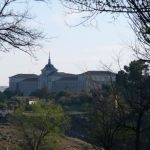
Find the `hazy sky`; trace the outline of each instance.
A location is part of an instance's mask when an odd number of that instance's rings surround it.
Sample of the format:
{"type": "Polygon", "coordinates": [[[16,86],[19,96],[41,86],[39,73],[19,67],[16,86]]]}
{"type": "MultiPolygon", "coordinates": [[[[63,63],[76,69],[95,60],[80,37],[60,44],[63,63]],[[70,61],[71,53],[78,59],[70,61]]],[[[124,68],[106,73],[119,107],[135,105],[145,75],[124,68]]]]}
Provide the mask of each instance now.
{"type": "Polygon", "coordinates": [[[116,72],[118,68],[118,64],[116,62],[117,55],[121,56],[120,57],[120,61],[122,66],[127,63],[133,58],[132,53],[129,47],[132,41],[134,43],[134,35],[128,24],[126,19],[123,17],[121,17],[115,21],[108,15],[104,15],[99,16],[96,20],[94,20],[92,25],[86,26],[81,25],[76,27],[71,27],[68,25],[74,25],[80,22],[80,16],[75,14],[73,15],[66,15],[63,7],[57,2],[53,2],[52,4],[46,5],[41,3],[37,4],[34,3],[30,4],[31,14],[36,17],[31,25],[37,27],[39,30],[44,32],[49,38],[43,42],[43,48],[39,50],[36,54],[38,60],[36,60],[27,55],[23,53],[18,51],[14,51],[10,53],[4,53],[0,52],[0,66],[1,70],[0,77],[0,85],[8,85],[9,83],[8,77],[20,73],[33,73],[40,74],[40,71],[44,66],[47,63],[49,50],[51,54],[51,60],[53,64],[58,70],[62,72],[75,73],[80,73],[86,70],[103,70],[102,64],[106,64],[112,67],[116,72]]]}

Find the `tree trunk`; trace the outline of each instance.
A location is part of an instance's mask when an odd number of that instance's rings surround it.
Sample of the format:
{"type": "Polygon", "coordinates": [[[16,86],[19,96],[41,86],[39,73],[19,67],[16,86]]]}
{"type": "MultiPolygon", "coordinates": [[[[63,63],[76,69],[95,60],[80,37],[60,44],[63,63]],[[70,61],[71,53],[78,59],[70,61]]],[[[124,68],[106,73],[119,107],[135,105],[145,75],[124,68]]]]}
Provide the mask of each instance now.
{"type": "Polygon", "coordinates": [[[137,127],[136,132],[135,147],[135,150],[140,150],[140,131],[139,127],[137,127]]]}
{"type": "Polygon", "coordinates": [[[135,150],[140,150],[140,135],[141,123],[142,115],[142,111],[138,116],[136,128],[136,135],[135,139],[136,137],[135,142],[135,150]]]}

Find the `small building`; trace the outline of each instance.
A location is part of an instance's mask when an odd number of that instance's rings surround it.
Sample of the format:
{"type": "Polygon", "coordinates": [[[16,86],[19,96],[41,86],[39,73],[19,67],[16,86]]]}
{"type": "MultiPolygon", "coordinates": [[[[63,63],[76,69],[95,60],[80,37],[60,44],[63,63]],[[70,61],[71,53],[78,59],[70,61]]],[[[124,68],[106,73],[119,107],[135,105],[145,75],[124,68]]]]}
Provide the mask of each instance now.
{"type": "Polygon", "coordinates": [[[17,101],[22,103],[22,102],[28,105],[34,104],[40,101],[39,98],[32,96],[14,96],[13,99],[17,101]]]}

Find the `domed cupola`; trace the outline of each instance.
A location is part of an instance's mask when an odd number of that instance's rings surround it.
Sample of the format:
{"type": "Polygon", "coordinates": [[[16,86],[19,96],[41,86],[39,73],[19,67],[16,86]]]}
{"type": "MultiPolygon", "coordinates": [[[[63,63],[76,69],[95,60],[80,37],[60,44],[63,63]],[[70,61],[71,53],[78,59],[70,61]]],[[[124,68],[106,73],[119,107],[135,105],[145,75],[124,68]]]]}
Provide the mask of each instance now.
{"type": "Polygon", "coordinates": [[[49,75],[49,74],[57,72],[57,69],[51,64],[50,53],[49,55],[48,64],[46,64],[44,68],[41,70],[43,75],[44,72],[44,74],[49,75]]]}

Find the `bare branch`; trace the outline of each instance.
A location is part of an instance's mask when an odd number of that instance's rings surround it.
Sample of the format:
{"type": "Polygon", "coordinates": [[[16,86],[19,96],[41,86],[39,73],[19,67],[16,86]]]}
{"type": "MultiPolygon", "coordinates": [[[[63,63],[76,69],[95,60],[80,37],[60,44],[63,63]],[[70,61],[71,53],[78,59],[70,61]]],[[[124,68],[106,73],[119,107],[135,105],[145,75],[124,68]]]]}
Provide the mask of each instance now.
{"type": "Polygon", "coordinates": [[[0,51],[5,52],[9,52],[12,50],[19,50],[24,52],[30,55],[30,56],[34,56],[34,54],[37,48],[40,47],[39,40],[43,39],[44,37],[44,35],[40,32],[35,29],[28,26],[27,27],[27,23],[33,19],[30,15],[28,11],[28,9],[23,10],[22,12],[17,10],[16,8],[19,3],[19,5],[23,4],[26,5],[27,1],[23,0],[2,0],[0,3],[0,51]]]}
{"type": "Polygon", "coordinates": [[[65,7],[72,11],[73,10],[75,10],[75,12],[81,13],[84,15],[82,19],[85,20],[80,23],[83,23],[91,19],[92,20],[93,20],[93,16],[96,17],[98,16],[96,15],[103,13],[115,14],[126,14],[130,20],[131,22],[131,27],[135,33],[139,41],[143,44],[140,45],[143,46],[141,53],[142,52],[141,58],[145,54],[149,57],[146,59],[150,59],[150,57],[148,56],[150,52],[150,20],[150,1],[148,0],[60,0],[65,7]],[[145,46],[146,44],[146,48],[145,46]]]}

